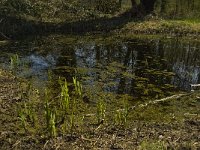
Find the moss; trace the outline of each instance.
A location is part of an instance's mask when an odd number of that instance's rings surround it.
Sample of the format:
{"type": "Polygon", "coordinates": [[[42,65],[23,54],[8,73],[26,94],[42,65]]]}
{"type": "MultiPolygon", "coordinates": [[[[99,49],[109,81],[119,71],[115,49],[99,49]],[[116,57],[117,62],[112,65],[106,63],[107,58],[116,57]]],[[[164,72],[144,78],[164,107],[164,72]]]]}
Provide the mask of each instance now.
{"type": "Polygon", "coordinates": [[[179,36],[191,36],[198,37],[198,36],[200,33],[200,24],[197,22],[180,21],[174,20],[159,20],[157,21],[152,21],[134,22],[130,22],[123,27],[123,28],[119,30],[119,35],[120,33],[122,37],[125,36],[130,36],[130,37],[134,34],[143,34],[152,35],[150,34],[156,35],[163,34],[161,35],[179,36]]]}

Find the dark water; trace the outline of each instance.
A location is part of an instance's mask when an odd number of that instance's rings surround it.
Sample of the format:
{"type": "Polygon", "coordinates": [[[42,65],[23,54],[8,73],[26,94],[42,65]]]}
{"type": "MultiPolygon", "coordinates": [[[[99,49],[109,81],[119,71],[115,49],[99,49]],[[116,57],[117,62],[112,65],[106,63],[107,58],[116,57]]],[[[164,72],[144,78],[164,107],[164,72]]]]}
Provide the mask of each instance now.
{"type": "Polygon", "coordinates": [[[49,70],[54,78],[60,76],[65,77],[69,82],[74,75],[79,79],[86,89],[90,91],[99,91],[110,92],[120,94],[128,94],[137,97],[162,97],[170,94],[178,90],[190,90],[190,84],[195,84],[200,83],[200,42],[192,40],[185,40],[177,38],[162,38],[136,37],[128,40],[124,40],[116,38],[106,37],[63,37],[53,35],[55,36],[28,38],[22,41],[15,41],[5,44],[0,44],[0,59],[1,67],[8,69],[10,66],[10,57],[14,54],[19,54],[21,64],[17,69],[17,75],[29,79],[35,84],[40,87],[45,87],[45,84],[48,79],[48,72],[49,70]]]}

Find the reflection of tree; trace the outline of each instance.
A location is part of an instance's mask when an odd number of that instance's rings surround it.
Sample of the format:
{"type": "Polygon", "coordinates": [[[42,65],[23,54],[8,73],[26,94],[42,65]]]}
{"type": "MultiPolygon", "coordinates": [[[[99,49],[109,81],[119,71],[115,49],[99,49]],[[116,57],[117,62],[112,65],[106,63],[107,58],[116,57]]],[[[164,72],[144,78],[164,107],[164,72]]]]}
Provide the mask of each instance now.
{"type": "Polygon", "coordinates": [[[164,51],[162,48],[162,42],[156,40],[152,42],[148,42],[140,40],[136,40],[134,41],[130,41],[126,44],[127,48],[127,50],[124,57],[123,58],[123,63],[124,69],[121,70],[120,79],[118,89],[118,93],[130,93],[134,95],[135,96],[140,96],[138,97],[145,96],[145,97],[152,96],[162,96],[164,91],[166,92],[171,90],[172,86],[168,84],[172,81],[171,80],[173,74],[172,73],[167,71],[166,64],[166,62],[163,57],[164,53],[164,51]],[[131,73],[134,76],[130,76],[131,73]],[[128,73],[129,75],[125,74],[128,73]]]}
{"type": "MultiPolygon", "coordinates": [[[[124,68],[120,71],[125,72],[126,72],[128,65],[129,67],[130,58],[131,60],[130,56],[132,52],[132,49],[128,48],[128,49],[124,58],[124,60],[123,64],[125,68],[124,68]]],[[[120,79],[118,89],[118,93],[121,94],[125,91],[123,90],[127,87],[125,86],[126,84],[126,78],[122,76],[120,79]]]]}
{"type": "Polygon", "coordinates": [[[168,43],[164,44],[165,50],[165,56],[167,60],[172,66],[173,71],[175,72],[177,76],[174,78],[172,82],[176,85],[185,89],[187,89],[191,83],[199,83],[200,67],[199,68],[200,62],[200,58],[198,44],[194,42],[188,41],[181,41],[177,39],[178,40],[172,40],[168,43]]]}
{"type": "Polygon", "coordinates": [[[64,77],[68,80],[66,81],[72,81],[72,77],[74,77],[76,64],[77,64],[77,61],[74,49],[73,47],[68,47],[64,45],[63,45],[60,56],[57,61],[57,69],[55,70],[57,75],[64,77]]]}
{"type": "Polygon", "coordinates": [[[199,72],[198,79],[198,83],[200,83],[200,74],[199,72]]]}

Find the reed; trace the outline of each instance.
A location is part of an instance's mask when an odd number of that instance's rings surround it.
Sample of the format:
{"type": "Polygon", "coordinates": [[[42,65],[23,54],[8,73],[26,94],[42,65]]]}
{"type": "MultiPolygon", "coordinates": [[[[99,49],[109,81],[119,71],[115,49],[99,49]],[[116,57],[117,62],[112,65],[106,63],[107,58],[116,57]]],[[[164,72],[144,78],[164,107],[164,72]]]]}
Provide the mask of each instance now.
{"type": "Polygon", "coordinates": [[[27,130],[27,120],[26,116],[21,108],[18,113],[18,117],[22,124],[23,129],[24,127],[25,133],[27,130]]]}
{"type": "Polygon", "coordinates": [[[102,122],[103,121],[104,121],[106,114],[106,105],[104,101],[102,100],[100,100],[97,105],[97,116],[96,114],[97,118],[98,124],[102,122]]]}
{"type": "Polygon", "coordinates": [[[63,86],[62,84],[61,89],[61,96],[62,106],[65,112],[65,114],[69,113],[70,98],[68,84],[65,79],[63,86]]]}
{"type": "Polygon", "coordinates": [[[79,97],[82,97],[82,86],[79,81],[78,82],[76,77],[73,77],[73,82],[75,89],[75,95],[79,97]]]}
{"type": "Polygon", "coordinates": [[[26,104],[28,103],[24,103],[24,112],[26,116],[27,120],[29,120],[30,124],[31,123],[34,127],[36,123],[36,116],[35,111],[33,107],[33,104],[30,103],[26,104]]]}
{"type": "Polygon", "coordinates": [[[50,135],[50,137],[56,137],[57,134],[56,129],[56,123],[57,117],[56,108],[57,110],[56,106],[52,107],[54,106],[51,106],[50,98],[50,94],[48,90],[46,88],[45,93],[45,100],[44,107],[46,122],[46,127],[50,135]]]}
{"type": "Polygon", "coordinates": [[[56,124],[55,119],[56,121],[56,115],[54,111],[50,111],[50,115],[49,124],[49,128],[48,129],[51,137],[56,137],[57,133],[56,132],[56,126],[55,126],[56,124]]]}
{"type": "Polygon", "coordinates": [[[16,54],[15,54],[11,56],[10,59],[10,69],[13,70],[18,67],[19,63],[20,63],[19,56],[16,54]]]}
{"type": "Polygon", "coordinates": [[[75,120],[76,116],[75,115],[77,112],[77,101],[82,95],[82,87],[80,83],[75,79],[77,78],[73,78],[73,84],[75,88],[74,88],[75,90],[70,93],[75,93],[74,95],[70,95],[69,88],[69,86],[65,78],[64,81],[59,77],[58,82],[59,83],[61,88],[61,92],[60,96],[61,104],[62,111],[64,111],[64,113],[62,117],[62,118],[66,119],[64,121],[63,131],[67,131],[67,127],[71,134],[73,133],[73,131],[75,124],[75,120]]]}
{"type": "Polygon", "coordinates": [[[74,130],[73,130],[75,126],[75,116],[73,112],[72,112],[69,118],[70,120],[70,124],[69,128],[70,126],[70,132],[72,136],[74,130]]]}
{"type": "Polygon", "coordinates": [[[23,127],[25,131],[28,131],[28,126],[32,125],[34,128],[36,125],[36,121],[37,119],[33,104],[29,102],[23,102],[23,105],[22,106],[18,105],[18,117],[21,122],[23,127]]]}
{"type": "Polygon", "coordinates": [[[44,107],[46,122],[46,128],[48,129],[50,125],[49,125],[51,118],[51,111],[49,99],[48,91],[46,89],[45,92],[45,100],[44,107]]]}
{"type": "Polygon", "coordinates": [[[123,108],[122,109],[116,110],[115,115],[115,119],[114,119],[116,124],[119,125],[126,126],[127,122],[128,115],[129,105],[128,107],[128,102],[124,100],[123,103],[123,108]]]}

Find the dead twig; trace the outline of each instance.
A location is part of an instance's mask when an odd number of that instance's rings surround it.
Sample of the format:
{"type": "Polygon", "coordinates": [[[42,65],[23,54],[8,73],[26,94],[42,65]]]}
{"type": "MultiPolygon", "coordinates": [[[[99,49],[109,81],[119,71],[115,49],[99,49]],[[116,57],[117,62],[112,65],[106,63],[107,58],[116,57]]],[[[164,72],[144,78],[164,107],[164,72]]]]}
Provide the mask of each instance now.
{"type": "Polygon", "coordinates": [[[14,148],[22,142],[19,140],[18,140],[14,143],[16,144],[13,144],[12,148],[14,148]]]}
{"type": "Polygon", "coordinates": [[[43,149],[45,149],[47,144],[48,144],[49,140],[47,140],[43,147],[43,149]]]}
{"type": "Polygon", "coordinates": [[[157,104],[157,103],[166,101],[179,98],[185,95],[188,95],[186,94],[178,94],[174,95],[164,98],[156,100],[150,101],[144,104],[140,104],[136,106],[132,106],[129,110],[130,110],[140,107],[140,108],[145,107],[151,104],[157,104]]]}
{"type": "Polygon", "coordinates": [[[82,135],[81,135],[80,139],[84,141],[95,142],[95,140],[90,139],[86,138],[82,135]]]}
{"type": "Polygon", "coordinates": [[[6,35],[1,32],[0,31],[0,35],[7,40],[10,40],[10,38],[6,36],[6,35]]]}

